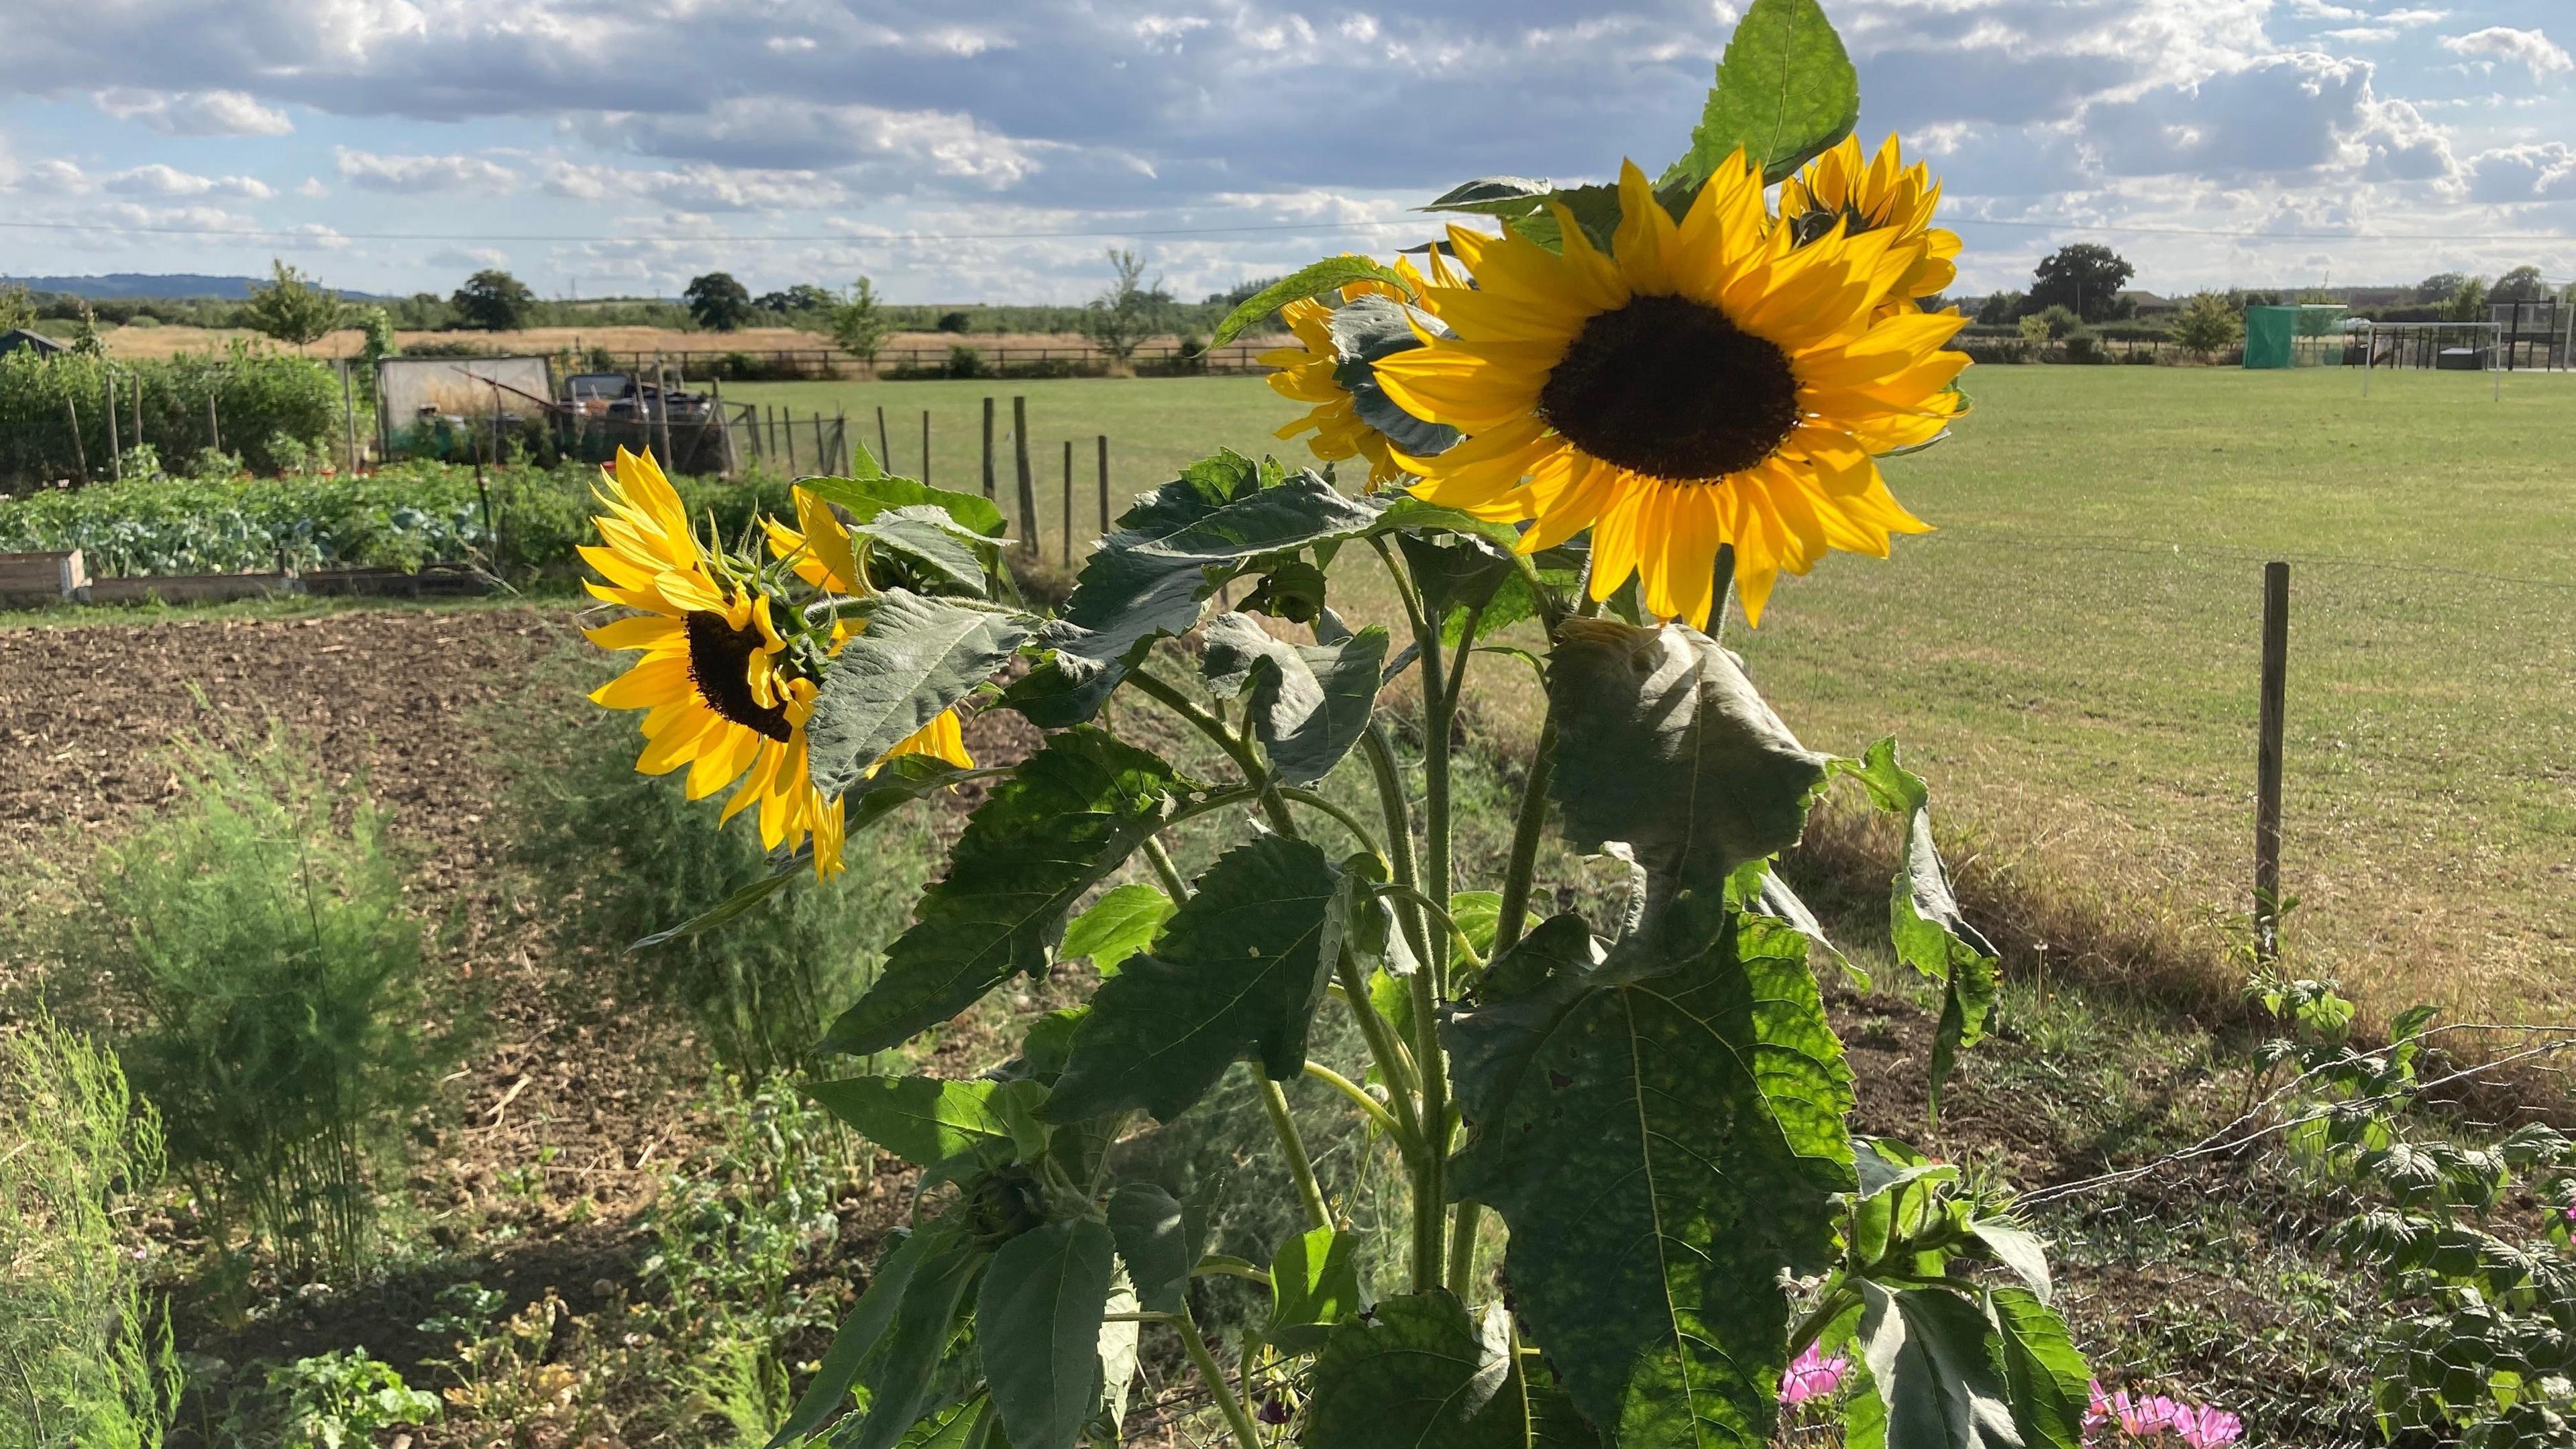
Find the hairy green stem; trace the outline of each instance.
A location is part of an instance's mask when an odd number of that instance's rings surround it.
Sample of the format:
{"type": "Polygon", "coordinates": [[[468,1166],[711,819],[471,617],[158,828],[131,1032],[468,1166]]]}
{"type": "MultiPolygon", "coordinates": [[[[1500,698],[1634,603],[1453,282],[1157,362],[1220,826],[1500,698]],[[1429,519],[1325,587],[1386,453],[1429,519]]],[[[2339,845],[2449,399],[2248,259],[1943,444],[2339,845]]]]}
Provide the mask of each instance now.
{"type": "Polygon", "coordinates": [[[1273,1287],[1271,1274],[1247,1260],[1229,1255],[1210,1254],[1203,1257],[1193,1269],[1193,1276],[1232,1276],[1259,1284],[1266,1288],[1273,1287]]]}
{"type": "MultiPolygon", "coordinates": [[[[1397,884],[1419,891],[1419,876],[1403,779],[1383,723],[1373,719],[1360,739],[1376,785],[1382,816],[1386,822],[1392,880],[1397,884]]],[[[1429,930],[1418,906],[1405,899],[1397,914],[1406,932],[1407,942],[1419,960],[1429,960],[1429,930]]]]}
{"type": "Polygon", "coordinates": [[[1401,1144],[1401,1131],[1394,1117],[1362,1087],[1334,1070],[1310,1059],[1304,1066],[1305,1074],[1332,1087],[1346,1098],[1380,1131],[1401,1144]]]}
{"type": "Polygon", "coordinates": [[[1354,814],[1316,791],[1300,787],[1282,786],[1279,791],[1286,799],[1321,812],[1343,825],[1364,847],[1382,863],[1388,861],[1387,853],[1363,821],[1354,814]]]}
{"type": "Polygon", "coordinates": [[[1496,959],[1518,942],[1523,933],[1534,882],[1536,859],[1547,815],[1547,793],[1551,778],[1558,729],[1552,708],[1545,717],[1523,785],[1500,904],[1493,954],[1496,959]]]}
{"type": "Polygon", "coordinates": [[[1223,720],[1200,707],[1174,685],[1140,667],[1131,670],[1126,677],[1144,693],[1158,701],[1205,734],[1233,759],[1249,784],[1259,792],[1265,813],[1276,832],[1292,839],[1301,837],[1271,774],[1251,745],[1228,728],[1223,720]]]}
{"type": "Polygon", "coordinates": [[[1355,957],[1346,949],[1339,954],[1335,968],[1345,999],[1359,1025],[1382,1079],[1388,1083],[1391,1109],[1400,1130],[1397,1139],[1409,1163],[1418,1161],[1424,1151],[1425,1140],[1411,1093],[1414,1069],[1397,1045],[1386,1020],[1375,1010],[1355,957]]]}
{"type": "Polygon", "coordinates": [[[1173,1320],[1188,1355],[1224,1417],[1240,1449],[1262,1449],[1259,1433],[1253,1421],[1229,1383],[1192,1318],[1182,1315],[1173,1320]]]}
{"type": "Polygon", "coordinates": [[[1464,1302],[1472,1301],[1475,1249],[1480,1227],[1481,1205],[1472,1201],[1461,1201],[1455,1205],[1451,1223],[1445,1283],[1452,1294],[1464,1302]]]}
{"type": "Polygon", "coordinates": [[[1280,1084],[1264,1076],[1261,1080],[1263,1103],[1283,1149],[1311,1228],[1330,1228],[1333,1219],[1298,1129],[1295,1124],[1280,1084]]]}
{"type": "Polygon", "coordinates": [[[1191,894],[1187,884],[1158,836],[1148,836],[1143,843],[1142,851],[1161,882],[1167,894],[1176,904],[1187,900],[1191,894]]]}
{"type": "Polygon", "coordinates": [[[1451,949],[1471,967],[1481,969],[1487,964],[1486,959],[1477,952],[1451,912],[1416,888],[1395,883],[1383,889],[1385,894],[1396,899],[1413,903],[1445,927],[1451,949]]]}

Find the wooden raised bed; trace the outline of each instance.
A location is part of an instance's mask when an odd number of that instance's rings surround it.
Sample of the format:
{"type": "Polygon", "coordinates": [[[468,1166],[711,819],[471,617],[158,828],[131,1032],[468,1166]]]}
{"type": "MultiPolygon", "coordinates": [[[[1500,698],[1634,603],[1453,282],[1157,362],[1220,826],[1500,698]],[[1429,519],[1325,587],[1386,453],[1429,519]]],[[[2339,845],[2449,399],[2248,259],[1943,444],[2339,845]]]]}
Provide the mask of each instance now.
{"type": "Polygon", "coordinates": [[[416,573],[389,567],[354,568],[310,571],[300,577],[306,592],[318,595],[358,595],[410,597],[478,596],[490,593],[492,584],[488,576],[467,566],[450,563],[430,563],[416,573]]]}
{"type": "Polygon", "coordinates": [[[58,602],[76,597],[90,582],[81,550],[58,552],[0,553],[0,602],[15,604],[36,604],[58,602]]]}
{"type": "Polygon", "coordinates": [[[92,604],[139,602],[155,599],[167,603],[212,602],[263,596],[293,590],[293,581],[283,573],[173,575],[105,578],[90,581],[86,597],[92,604]]]}

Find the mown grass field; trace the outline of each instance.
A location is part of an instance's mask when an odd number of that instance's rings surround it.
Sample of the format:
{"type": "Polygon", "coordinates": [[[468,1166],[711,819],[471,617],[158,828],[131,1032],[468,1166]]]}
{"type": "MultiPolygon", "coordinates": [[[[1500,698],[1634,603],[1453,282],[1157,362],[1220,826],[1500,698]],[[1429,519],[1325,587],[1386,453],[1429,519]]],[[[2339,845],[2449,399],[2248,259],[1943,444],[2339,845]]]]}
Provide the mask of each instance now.
{"type": "MultiPolygon", "coordinates": [[[[2496,403],[2483,377],[2415,373],[2379,378],[2369,399],[2344,371],[2252,375],[2231,369],[1988,367],[1969,375],[1978,408],[1946,446],[1890,466],[1898,494],[1940,531],[1901,542],[1888,563],[1840,557],[1780,590],[1760,631],[1730,631],[1782,713],[1812,747],[1850,752],[1893,732],[1985,862],[2182,925],[2215,957],[2249,904],[2259,573],[2266,558],[2293,561],[2285,885],[2300,898],[2289,937],[2305,968],[2340,975],[2383,1013],[2422,998],[2486,1019],[2565,1018],[2576,995],[2576,555],[2575,379],[2511,376],[2496,403]]],[[[1092,436],[1111,436],[1113,506],[1220,444],[1255,450],[1296,410],[1255,378],[744,385],[728,395],[807,409],[845,409],[867,439],[884,405],[897,471],[919,471],[921,412],[932,414],[932,482],[980,488],[980,399],[998,397],[999,485],[1011,490],[1010,396],[1026,396],[1043,534],[1051,557],[1060,545],[1062,439],[1076,438],[1076,551],[1095,529],[1092,436]]],[[[1527,672],[1498,666],[1487,675],[1482,717],[1499,735],[1526,739],[1535,714],[1527,672]]],[[[1344,569],[1348,613],[1382,617],[1387,596],[1363,556],[1344,569]]]]}

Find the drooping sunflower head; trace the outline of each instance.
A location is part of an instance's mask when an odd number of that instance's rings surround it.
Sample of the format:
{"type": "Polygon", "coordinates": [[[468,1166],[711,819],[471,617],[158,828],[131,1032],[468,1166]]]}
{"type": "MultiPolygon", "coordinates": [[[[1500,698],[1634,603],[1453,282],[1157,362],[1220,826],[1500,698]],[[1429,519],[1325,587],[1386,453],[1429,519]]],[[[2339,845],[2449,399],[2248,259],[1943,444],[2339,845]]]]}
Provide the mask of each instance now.
{"type": "Polygon", "coordinates": [[[1381,360],[1375,370],[1388,395],[1412,414],[1459,429],[1468,440],[1435,457],[1396,460],[1425,478],[1420,496],[1493,519],[1530,522],[1520,546],[1534,552],[1593,529],[1590,591],[1604,600],[1635,575],[1646,610],[1704,627],[1719,594],[1713,566],[1722,545],[1734,548],[1734,579],[1748,620],[1757,621],[1778,572],[1803,573],[1832,548],[1885,556],[1889,534],[1927,529],[1889,495],[1873,456],[1935,438],[1960,405],[1950,386],[1967,359],[1940,349],[1962,323],[1955,315],[1881,312],[1904,269],[1888,266],[1894,230],[1854,233],[1839,221],[1804,243],[1770,220],[1759,175],[1739,157],[1718,169],[1677,222],[1633,164],[1622,168],[1620,221],[1605,253],[1560,206],[1561,253],[1515,233],[1496,238],[1453,228],[1450,242],[1479,285],[1431,291],[1451,334],[1381,360]]]}
{"type": "Polygon", "coordinates": [[[1458,279],[1435,249],[1428,282],[1408,259],[1399,259],[1394,269],[1411,288],[1369,278],[1342,287],[1340,308],[1312,298],[1288,304],[1281,313],[1299,345],[1265,352],[1259,360],[1272,368],[1268,384],[1286,397],[1312,405],[1310,411],[1275,432],[1284,440],[1311,432],[1308,446],[1317,458],[1330,464],[1361,457],[1370,467],[1364,489],[1373,492],[1403,480],[1408,475],[1397,459],[1400,451],[1435,453],[1455,441],[1454,433],[1400,414],[1373,380],[1373,365],[1379,357],[1418,346],[1416,324],[1438,327],[1436,306],[1429,301],[1432,285],[1453,286],[1458,279]]]}
{"type": "Polygon", "coordinates": [[[1886,305],[1902,307],[1913,299],[1935,296],[1956,280],[1955,259],[1963,246],[1957,234],[1931,225],[1942,190],[1925,163],[1904,164],[1898,138],[1891,133],[1874,156],[1865,160],[1857,140],[1849,136],[1781,185],[1779,221],[1802,244],[1826,235],[1839,222],[1846,234],[1885,230],[1894,234],[1889,246],[1889,265],[1901,268],[1886,305]]]}

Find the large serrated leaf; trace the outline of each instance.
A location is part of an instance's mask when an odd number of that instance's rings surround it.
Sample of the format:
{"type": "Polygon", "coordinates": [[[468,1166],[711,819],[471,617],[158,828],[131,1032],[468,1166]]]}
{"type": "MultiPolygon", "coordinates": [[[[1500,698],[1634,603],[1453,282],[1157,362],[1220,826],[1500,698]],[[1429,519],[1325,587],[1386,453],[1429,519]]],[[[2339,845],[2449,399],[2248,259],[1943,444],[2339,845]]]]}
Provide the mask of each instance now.
{"type": "Polygon", "coordinates": [[[1420,333],[1446,338],[1452,331],[1432,315],[1385,297],[1362,297],[1334,310],[1328,326],[1337,359],[1334,379],[1349,396],[1355,413],[1363,423],[1389,439],[1399,451],[1418,457],[1434,456],[1456,445],[1462,435],[1455,428],[1416,417],[1397,404],[1376,379],[1375,365],[1384,358],[1424,346],[1420,333]]]}
{"type": "Polygon", "coordinates": [[[1203,1207],[1183,1203],[1158,1186],[1146,1182],[1122,1185],[1109,1201],[1106,1216],[1120,1255],[1126,1263],[1140,1302],[1149,1311],[1177,1314],[1185,1310],[1189,1280],[1205,1249],[1208,1225],[1203,1207]]]}
{"type": "Polygon", "coordinates": [[[1071,1058],[1044,1111],[1051,1120],[1067,1122],[1140,1106],[1167,1123],[1204,1095],[1233,1061],[1251,1054],[1273,1080],[1288,1080],[1302,1072],[1309,1029],[1332,964],[1322,954],[1328,916],[1337,899],[1338,875],[1318,848],[1301,840],[1269,835],[1229,851],[1211,867],[1169,922],[1152,952],[1130,959],[1119,975],[1102,984],[1074,1038],[1071,1058]]]}
{"type": "Polygon", "coordinates": [[[1267,287],[1245,300],[1219,324],[1211,339],[1211,346],[1226,346],[1252,324],[1291,303],[1333,291],[1353,282],[1374,281],[1383,282],[1409,294],[1412,284],[1399,273],[1365,256],[1346,255],[1322,259],[1267,287]]]}
{"type": "Polygon", "coordinates": [[[2090,1370],[2073,1343],[2065,1323],[2039,1293],[2015,1288],[1998,1288],[1990,1295],[2007,1399],[2024,1449],[2082,1449],[2090,1400],[2090,1370]]]}
{"type": "Polygon", "coordinates": [[[842,1407],[866,1360],[890,1328],[909,1281],[922,1262],[951,1244],[942,1230],[918,1232],[898,1228],[895,1244],[881,1259],[862,1296],[841,1325],[827,1349],[811,1382],[765,1449],[784,1449],[811,1434],[842,1407]]]}
{"type": "Polygon", "coordinates": [[[1029,636],[1027,627],[1010,616],[951,604],[896,589],[878,597],[863,632],[844,645],[825,676],[806,730],[810,779],[827,797],[844,793],[890,750],[937,719],[991,677],[1029,636]]]}
{"type": "Polygon", "coordinates": [[[807,1083],[802,1090],[827,1111],[873,1143],[918,1166],[928,1167],[983,1148],[1009,1149],[1013,1143],[1011,1124],[996,1096],[1014,1085],[989,1080],[947,1081],[918,1076],[872,1075],[807,1083]]]}
{"type": "Polygon", "coordinates": [[[1193,787],[1167,764],[1096,729],[1081,727],[1056,735],[976,809],[952,854],[947,876],[921,897],[913,926],[894,942],[874,986],[833,1024],[822,1049],[859,1056],[889,1049],[963,1010],[1015,973],[1042,974],[1072,906],[1170,818],[1179,794],[1193,787]]]}
{"type": "Polygon", "coordinates": [[[1687,889],[1717,897],[1737,867],[1795,844],[1801,833],[1810,792],[1824,772],[1824,758],[1804,749],[1759,696],[1732,656],[1701,632],[1676,623],[1648,630],[1601,618],[1566,621],[1549,666],[1549,704],[1559,723],[1551,794],[1562,809],[1565,833],[1579,849],[1596,850],[1606,841],[1625,841],[1662,890],[1687,889]]]}
{"type": "Polygon", "coordinates": [[[1994,1327],[1977,1305],[1957,1293],[1939,1289],[1885,1289],[1873,1282],[1860,1282],[1863,1306],[1856,1337],[1881,1414],[1885,1449],[2024,1449],[2013,1422],[1994,1327]]]}
{"type": "Polygon", "coordinates": [[[1525,1392],[1505,1318],[1496,1309],[1480,1326],[1456,1297],[1437,1289],[1378,1301],[1367,1320],[1331,1328],[1315,1365],[1305,1442],[1342,1449],[1529,1449],[1531,1438],[1525,1392]]]}
{"type": "Polygon", "coordinates": [[[832,1449],[893,1449],[931,1405],[942,1361],[959,1325],[960,1313],[988,1260],[984,1250],[969,1243],[946,1239],[911,1272],[883,1335],[865,1361],[860,1378],[869,1391],[868,1409],[845,1418],[832,1434],[832,1449]]]}
{"type": "Polygon", "coordinates": [[[946,512],[930,504],[891,508],[872,521],[852,527],[851,533],[871,551],[870,578],[881,587],[887,582],[876,562],[880,555],[891,555],[901,573],[917,579],[925,591],[980,598],[984,595],[988,568],[996,557],[993,542],[963,532],[946,512]]]}
{"type": "Polygon", "coordinates": [[[1363,1307],[1355,1238],[1328,1227],[1318,1227],[1284,1241],[1271,1264],[1272,1313],[1263,1333],[1266,1340],[1291,1353],[1307,1352],[1323,1344],[1329,1327],[1357,1318],[1363,1307]]]}
{"type": "Polygon", "coordinates": [[[1280,780],[1306,785],[1327,775],[1367,730],[1390,637],[1384,628],[1372,626],[1336,643],[1299,646],[1275,638],[1249,615],[1228,612],[1208,621],[1202,669],[1211,687],[1221,694],[1249,692],[1250,721],[1280,780]]]}
{"type": "Polygon", "coordinates": [[[1965,921],[1934,838],[1926,782],[1899,764],[1896,741],[1892,737],[1873,744],[1860,761],[1834,760],[1830,768],[1859,780],[1877,807],[1900,817],[1904,854],[1890,886],[1891,942],[1899,959],[1925,977],[1944,986],[1944,1002],[1930,1059],[1929,1107],[1936,1119],[1942,1090],[1954,1068],[1958,1053],[1981,1040],[1998,992],[1999,956],[1983,935],[1965,921]]]}
{"type": "Polygon", "coordinates": [[[989,1388],[1012,1449],[1070,1449],[1101,1408],[1105,1384],[1099,1342],[1116,1266],[1111,1229],[1096,1220],[1085,1218],[1047,1224],[1010,1240],[997,1250],[984,1276],[975,1314],[976,1339],[989,1388]]]}
{"type": "Polygon", "coordinates": [[[1754,0],[1737,26],[1722,57],[1689,151],[1666,171],[1658,186],[1698,187],[1739,147],[1762,168],[1766,184],[1777,184],[1852,132],[1859,114],[1858,78],[1837,34],[1815,0],[1754,0]]]}
{"type": "Polygon", "coordinates": [[[1428,212],[1450,212],[1488,215],[1509,218],[1537,209],[1555,189],[1550,181],[1499,174],[1462,183],[1419,209],[1428,212]]]}
{"type": "Polygon", "coordinates": [[[1665,963],[1627,947],[1598,969],[1582,965],[1553,920],[1521,944],[1563,962],[1526,991],[1458,1013],[1441,1033],[1453,1056],[1459,1104],[1475,1134],[1454,1161],[1454,1194],[1494,1206],[1510,1228],[1506,1268],[1521,1318],[1583,1414],[1623,1442],[1761,1445],[1776,1419],[1775,1381],[1786,1360],[1787,1302],[1769,1287],[1783,1271],[1816,1272],[1829,1263],[1834,1247],[1833,1195],[1856,1185],[1845,1117],[1853,1105],[1851,1078],[1805,962],[1806,939],[1776,922],[1738,915],[1692,930],[1714,941],[1700,956],[1665,963]]]}
{"type": "Polygon", "coordinates": [[[993,501],[976,495],[940,489],[880,470],[862,450],[856,460],[864,465],[857,476],[801,479],[801,487],[847,511],[855,523],[866,524],[888,510],[925,506],[940,509],[969,533],[981,538],[999,540],[1005,532],[1005,519],[993,501]]]}
{"type": "Polygon", "coordinates": [[[1058,954],[1064,959],[1087,958],[1103,976],[1115,975],[1127,959],[1149,948],[1177,907],[1160,889],[1148,884],[1130,883],[1107,892],[1070,925],[1058,954]]]}

